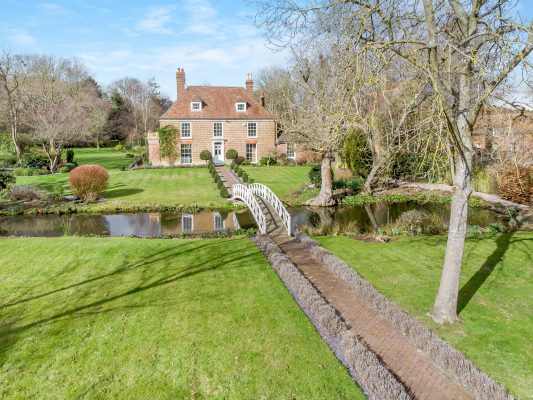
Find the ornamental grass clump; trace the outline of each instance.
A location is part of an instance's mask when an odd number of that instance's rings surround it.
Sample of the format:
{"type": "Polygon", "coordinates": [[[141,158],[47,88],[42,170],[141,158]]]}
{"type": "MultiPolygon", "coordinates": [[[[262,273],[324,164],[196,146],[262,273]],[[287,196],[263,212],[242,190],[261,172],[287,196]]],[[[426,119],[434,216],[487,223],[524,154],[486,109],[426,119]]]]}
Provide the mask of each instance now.
{"type": "Polygon", "coordinates": [[[106,188],[108,183],[109,175],[106,169],[97,165],[85,165],[76,168],[71,171],[69,177],[69,181],[71,189],[74,195],[85,202],[93,202],[97,200],[106,188]]]}

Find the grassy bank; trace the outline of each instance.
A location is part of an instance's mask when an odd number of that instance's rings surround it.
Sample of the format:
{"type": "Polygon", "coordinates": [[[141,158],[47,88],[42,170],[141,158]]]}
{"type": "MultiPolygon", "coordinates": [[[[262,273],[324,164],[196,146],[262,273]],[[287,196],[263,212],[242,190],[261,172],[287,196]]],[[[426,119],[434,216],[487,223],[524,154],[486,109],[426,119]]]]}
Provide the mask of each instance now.
{"type": "Polygon", "coordinates": [[[243,166],[243,168],[249,176],[255,180],[255,182],[265,184],[279,197],[283,197],[291,194],[299,190],[305,185],[309,184],[308,178],[309,166],[264,166],[260,167],[248,166],[243,166]]]}
{"type": "Polygon", "coordinates": [[[446,240],[443,236],[431,237],[403,238],[389,243],[366,243],[343,237],[316,237],[319,242],[346,262],[394,302],[425,323],[460,350],[479,367],[508,388],[514,394],[521,398],[530,398],[533,372],[533,343],[530,338],[533,327],[533,298],[530,294],[533,290],[533,232],[518,232],[513,234],[503,234],[470,238],[467,242],[459,297],[460,323],[444,326],[435,325],[425,314],[431,310],[438,289],[446,240]]]}
{"type": "MultiPolygon", "coordinates": [[[[76,212],[93,212],[98,213],[119,212],[183,210],[220,209],[233,209],[232,205],[219,196],[219,191],[205,168],[184,168],[141,170],[120,170],[131,162],[131,158],[126,158],[124,152],[116,152],[111,149],[75,149],[75,159],[80,165],[89,164],[96,164],[105,167],[109,173],[109,187],[102,195],[107,199],[101,202],[85,205],[72,203],[56,205],[49,207],[36,205],[24,208],[19,204],[4,201],[0,211],[4,214],[9,214],[21,212],[30,213],[37,211],[49,213],[76,212]]],[[[50,175],[17,177],[17,184],[34,185],[50,192],[57,191],[58,186],[62,188],[64,194],[70,194],[67,172],[50,175]]]]}
{"type": "Polygon", "coordinates": [[[0,303],[3,309],[0,329],[0,398],[119,398],[124,399],[175,398],[268,398],[351,399],[364,397],[290,296],[253,242],[245,238],[201,240],[148,240],[121,238],[76,238],[2,239],[0,246],[0,303]]]}

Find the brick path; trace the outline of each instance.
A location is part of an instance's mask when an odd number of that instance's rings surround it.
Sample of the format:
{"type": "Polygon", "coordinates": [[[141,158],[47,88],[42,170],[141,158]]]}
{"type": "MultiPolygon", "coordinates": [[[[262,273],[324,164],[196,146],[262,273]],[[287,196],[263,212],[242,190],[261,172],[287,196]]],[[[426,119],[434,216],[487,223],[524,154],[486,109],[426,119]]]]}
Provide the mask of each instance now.
{"type": "Polygon", "coordinates": [[[310,253],[303,245],[293,238],[289,237],[274,211],[263,201],[262,206],[269,222],[267,231],[271,238],[285,253],[304,275],[317,289],[329,304],[336,309],[349,326],[382,360],[415,399],[441,400],[458,399],[473,399],[473,397],[448,374],[435,365],[427,355],[409,342],[407,338],[390,324],[388,320],[384,319],[350,288],[332,271],[314,257],[310,253]]]}
{"type": "Polygon", "coordinates": [[[221,165],[222,166],[216,166],[215,169],[218,174],[220,177],[230,196],[232,196],[232,192],[231,188],[234,184],[238,184],[241,183],[238,177],[236,176],[235,175],[231,169],[225,166],[221,165]]]}

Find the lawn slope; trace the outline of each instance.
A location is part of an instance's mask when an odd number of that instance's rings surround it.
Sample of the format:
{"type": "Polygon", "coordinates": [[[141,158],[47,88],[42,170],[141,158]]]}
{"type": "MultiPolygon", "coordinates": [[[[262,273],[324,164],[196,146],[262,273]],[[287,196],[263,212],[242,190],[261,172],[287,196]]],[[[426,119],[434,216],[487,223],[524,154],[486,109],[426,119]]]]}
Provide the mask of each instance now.
{"type": "Polygon", "coordinates": [[[462,352],[478,366],[508,388],[511,392],[521,398],[530,398],[533,385],[533,295],[533,232],[520,232],[512,234],[502,234],[469,238],[466,245],[459,297],[459,306],[461,322],[453,325],[438,326],[425,315],[431,309],[438,289],[446,241],[445,237],[404,238],[388,243],[370,243],[358,241],[345,237],[316,237],[321,244],[349,264],[367,280],[397,304],[425,323],[462,352]]]}
{"type": "Polygon", "coordinates": [[[124,238],[85,238],[68,237],[0,240],[0,309],[2,313],[0,335],[0,398],[29,398],[52,399],[62,398],[177,399],[185,398],[234,399],[351,399],[364,397],[290,296],[253,242],[242,238],[218,240],[155,240],[124,238]]]}

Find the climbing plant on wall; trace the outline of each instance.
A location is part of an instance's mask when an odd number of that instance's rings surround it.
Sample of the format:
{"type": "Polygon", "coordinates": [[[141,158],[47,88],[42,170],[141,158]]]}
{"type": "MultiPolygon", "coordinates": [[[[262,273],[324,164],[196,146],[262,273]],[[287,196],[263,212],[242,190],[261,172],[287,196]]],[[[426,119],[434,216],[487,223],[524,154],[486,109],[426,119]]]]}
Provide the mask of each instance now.
{"type": "Polygon", "coordinates": [[[171,125],[167,125],[158,129],[160,149],[160,155],[161,159],[167,159],[170,165],[174,164],[178,156],[177,150],[177,146],[179,137],[179,132],[177,128],[171,125]]]}

